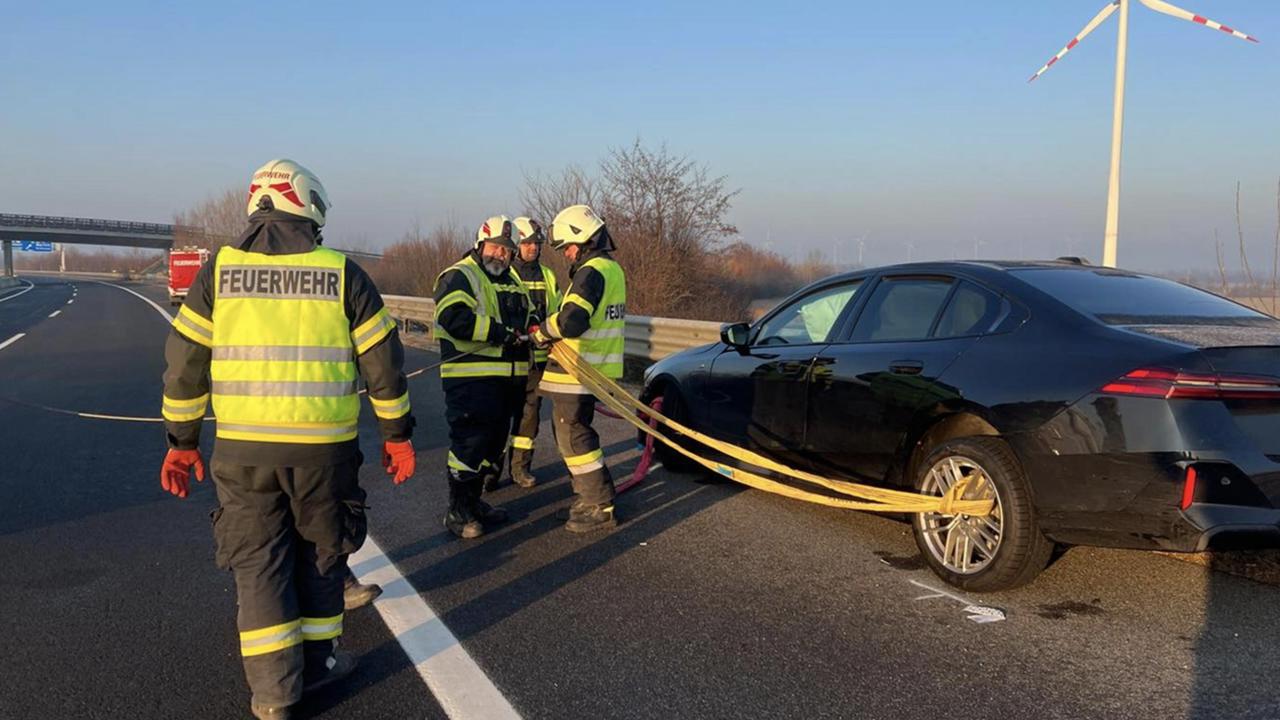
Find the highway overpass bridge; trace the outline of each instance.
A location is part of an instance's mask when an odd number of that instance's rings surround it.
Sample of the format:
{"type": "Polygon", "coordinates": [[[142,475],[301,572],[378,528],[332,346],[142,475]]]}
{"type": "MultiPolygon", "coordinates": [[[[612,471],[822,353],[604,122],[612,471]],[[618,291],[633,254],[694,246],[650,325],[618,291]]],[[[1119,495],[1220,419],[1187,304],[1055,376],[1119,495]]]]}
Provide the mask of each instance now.
{"type": "MultiPolygon", "coordinates": [[[[166,250],[173,247],[175,235],[181,234],[184,239],[205,235],[201,228],[168,224],[99,219],[0,213],[0,242],[3,252],[3,275],[13,276],[13,243],[17,241],[40,241],[67,244],[79,244],[145,248],[166,250]]],[[[369,260],[382,258],[380,254],[333,248],[351,257],[369,260]]]]}

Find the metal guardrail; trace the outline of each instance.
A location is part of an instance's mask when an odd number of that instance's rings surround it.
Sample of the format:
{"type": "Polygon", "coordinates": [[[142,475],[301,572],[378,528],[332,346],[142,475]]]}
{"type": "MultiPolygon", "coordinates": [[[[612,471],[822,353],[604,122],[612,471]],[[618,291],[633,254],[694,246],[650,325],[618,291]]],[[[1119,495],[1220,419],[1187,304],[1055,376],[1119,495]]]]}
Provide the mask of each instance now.
{"type": "MultiPolygon", "coordinates": [[[[652,362],[684,349],[718,341],[721,324],[713,322],[641,316],[627,317],[625,332],[625,353],[628,358],[652,362]]],[[[430,335],[434,321],[435,302],[431,299],[408,296],[384,295],[383,299],[389,313],[399,321],[404,332],[416,334],[426,333],[430,335]]]]}

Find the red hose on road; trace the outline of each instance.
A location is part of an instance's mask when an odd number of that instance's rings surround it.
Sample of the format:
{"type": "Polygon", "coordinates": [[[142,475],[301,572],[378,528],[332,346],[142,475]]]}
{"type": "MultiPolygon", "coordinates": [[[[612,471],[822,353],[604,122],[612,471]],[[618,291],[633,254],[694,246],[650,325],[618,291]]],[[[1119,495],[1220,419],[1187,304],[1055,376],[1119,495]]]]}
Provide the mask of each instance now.
{"type": "MultiPolygon", "coordinates": [[[[616,492],[620,494],[639,484],[647,475],[651,466],[654,449],[654,436],[646,435],[644,448],[640,459],[630,479],[622,483],[615,488],[616,492]]],[[[653,399],[649,405],[652,409],[658,412],[662,412],[663,398],[660,396],[653,399]]],[[[648,421],[650,427],[657,428],[657,419],[649,416],[648,421]]],[[[606,411],[605,414],[615,418],[619,417],[606,411]]],[[[645,418],[644,414],[637,412],[638,416],[645,418]]],[[[599,405],[596,410],[601,410],[599,405]]]]}

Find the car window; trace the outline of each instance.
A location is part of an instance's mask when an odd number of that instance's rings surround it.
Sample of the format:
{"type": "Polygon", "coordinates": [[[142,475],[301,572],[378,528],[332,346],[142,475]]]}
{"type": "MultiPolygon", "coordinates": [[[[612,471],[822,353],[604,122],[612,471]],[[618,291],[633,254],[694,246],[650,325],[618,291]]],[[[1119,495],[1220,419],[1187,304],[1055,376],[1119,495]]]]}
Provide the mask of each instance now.
{"type": "Polygon", "coordinates": [[[754,345],[793,345],[822,343],[826,341],[842,312],[848,305],[861,285],[861,280],[827,289],[804,297],[784,308],[763,324],[756,336],[754,345]]]}
{"type": "Polygon", "coordinates": [[[1166,279],[1110,269],[1025,268],[1011,271],[1014,276],[1043,291],[1077,311],[1111,324],[1133,324],[1192,323],[1209,319],[1266,319],[1266,316],[1208,292],[1166,279]]]}
{"type": "Polygon", "coordinates": [[[989,331],[1000,315],[1004,301],[998,296],[970,282],[962,282],[944,311],[933,336],[939,338],[972,336],[982,334],[989,331]]]}
{"type": "Polygon", "coordinates": [[[874,342],[926,339],[951,288],[952,280],[943,278],[886,278],[876,288],[859,318],[852,335],[851,342],[874,342]]]}

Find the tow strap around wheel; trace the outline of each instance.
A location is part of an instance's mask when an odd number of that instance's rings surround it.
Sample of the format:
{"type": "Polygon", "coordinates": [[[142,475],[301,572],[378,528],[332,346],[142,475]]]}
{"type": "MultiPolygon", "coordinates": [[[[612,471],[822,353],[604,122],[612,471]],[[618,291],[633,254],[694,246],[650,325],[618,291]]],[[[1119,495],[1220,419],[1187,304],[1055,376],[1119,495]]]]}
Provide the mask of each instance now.
{"type": "Polygon", "coordinates": [[[830,479],[784,465],[751,451],[716,439],[692,429],[643,404],[584,360],[563,342],[556,342],[551,349],[551,356],[603,404],[633,426],[708,470],[750,487],[791,498],[832,507],[875,512],[908,513],[932,512],[950,515],[986,516],[992,512],[994,501],[990,499],[965,499],[964,495],[972,486],[971,478],[961,477],[940,497],[830,479]],[[789,478],[821,487],[846,497],[835,497],[791,486],[741,468],[733,468],[705,457],[683,446],[651,424],[649,419],[656,419],[659,425],[742,462],[789,478]]]}

